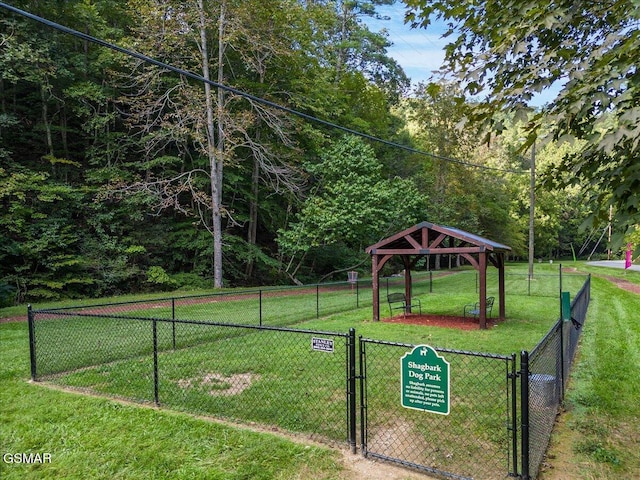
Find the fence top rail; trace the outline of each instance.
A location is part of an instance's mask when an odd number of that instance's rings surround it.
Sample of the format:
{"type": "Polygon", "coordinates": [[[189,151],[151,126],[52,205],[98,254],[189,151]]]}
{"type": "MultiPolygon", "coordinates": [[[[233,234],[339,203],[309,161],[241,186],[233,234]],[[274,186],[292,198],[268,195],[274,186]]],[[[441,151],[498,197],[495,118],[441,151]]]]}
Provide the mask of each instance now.
{"type": "Polygon", "coordinates": [[[558,331],[562,329],[563,321],[560,317],[553,326],[549,330],[533,349],[529,353],[529,358],[531,359],[537,357],[538,353],[553,337],[558,331]]]}
{"type": "MultiPolygon", "coordinates": [[[[115,302],[106,302],[76,305],[72,306],[37,309],[30,305],[34,313],[49,312],[112,306],[150,303],[159,302],[168,302],[174,300],[192,299],[223,296],[258,294],[262,292],[292,291],[320,287],[328,287],[342,285],[347,286],[351,286],[354,282],[342,281],[332,282],[299,285],[277,286],[272,286],[252,289],[238,290],[232,290],[199,294],[174,296],[115,302]]],[[[357,283],[367,283],[368,279],[360,279],[357,283]]]]}
{"type": "MultiPolygon", "coordinates": [[[[510,360],[515,358],[515,353],[509,355],[505,355],[489,353],[468,351],[464,350],[433,347],[436,351],[444,353],[462,354],[463,355],[497,359],[502,360],[510,360]]],[[[361,342],[384,345],[392,346],[405,347],[411,349],[416,347],[418,345],[412,344],[366,338],[360,337],[361,342]]]]}
{"type": "Polygon", "coordinates": [[[581,301],[583,296],[586,295],[587,290],[590,289],[591,274],[590,273],[587,279],[581,288],[576,294],[571,302],[571,308],[573,308],[576,303],[580,301],[581,301]]]}
{"type": "Polygon", "coordinates": [[[56,316],[69,317],[104,318],[119,320],[133,320],[137,321],[169,323],[224,327],[244,329],[249,329],[269,331],[279,331],[296,333],[313,334],[340,337],[349,337],[348,333],[328,331],[289,328],[285,327],[266,326],[243,324],[238,324],[219,322],[213,322],[193,320],[168,319],[164,318],[126,316],[107,314],[101,314],[83,313],[64,311],[56,311],[40,310],[33,313],[48,313],[56,316]]]}

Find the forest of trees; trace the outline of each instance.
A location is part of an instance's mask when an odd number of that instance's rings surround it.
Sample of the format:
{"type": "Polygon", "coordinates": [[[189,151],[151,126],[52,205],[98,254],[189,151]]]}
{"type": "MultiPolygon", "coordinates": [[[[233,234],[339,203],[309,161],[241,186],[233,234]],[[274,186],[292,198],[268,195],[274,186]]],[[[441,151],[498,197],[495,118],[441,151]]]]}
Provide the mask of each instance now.
{"type": "MultiPolygon", "coordinates": [[[[346,278],[345,269],[368,270],[365,247],[421,220],[456,227],[511,245],[514,258],[527,258],[530,148],[545,130],[548,140],[536,144],[536,167],[543,177],[536,191],[535,254],[538,259],[569,257],[585,245],[589,254],[606,225],[580,226],[601,212],[611,185],[575,175],[567,161],[583,152],[586,140],[575,135],[571,142],[557,142],[555,117],[545,117],[537,110],[502,109],[499,135],[486,136],[481,122],[465,123],[482,104],[450,79],[412,87],[404,72],[386,52],[389,44],[384,32],[371,32],[362,20],[390,1],[256,0],[82,0],[48,1],[11,1],[12,6],[176,68],[163,68],[0,8],[0,304],[181,288],[277,284],[346,278]],[[368,137],[349,134],[346,130],[365,133],[368,137]]],[[[633,211],[620,218],[633,225],[633,211]]]]}

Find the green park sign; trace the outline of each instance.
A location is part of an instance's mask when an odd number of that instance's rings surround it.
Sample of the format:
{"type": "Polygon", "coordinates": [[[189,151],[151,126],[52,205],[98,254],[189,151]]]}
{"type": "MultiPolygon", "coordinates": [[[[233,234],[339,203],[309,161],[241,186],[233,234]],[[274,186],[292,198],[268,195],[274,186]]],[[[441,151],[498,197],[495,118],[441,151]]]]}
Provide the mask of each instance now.
{"type": "Polygon", "coordinates": [[[570,292],[561,292],[561,307],[562,317],[563,321],[571,321],[571,309],[570,292]]]}
{"type": "Polygon", "coordinates": [[[428,411],[439,414],[446,415],[450,414],[450,378],[449,363],[435,351],[431,346],[420,345],[415,347],[401,358],[401,405],[406,408],[428,411]]]}

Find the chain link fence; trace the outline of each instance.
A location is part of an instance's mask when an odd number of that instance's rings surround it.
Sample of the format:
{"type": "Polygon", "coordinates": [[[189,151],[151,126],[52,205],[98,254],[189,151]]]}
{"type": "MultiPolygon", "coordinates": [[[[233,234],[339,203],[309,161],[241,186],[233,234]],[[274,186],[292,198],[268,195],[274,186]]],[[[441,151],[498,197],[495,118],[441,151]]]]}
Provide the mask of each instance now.
{"type": "Polygon", "coordinates": [[[311,438],[328,443],[356,443],[351,431],[355,429],[351,413],[355,403],[354,370],[354,334],[214,323],[183,320],[172,321],[156,318],[121,318],[104,315],[49,311],[30,313],[33,357],[32,374],[34,379],[54,382],[65,387],[222,418],[238,422],[253,423],[294,432],[304,432],[311,438]]]}
{"type": "MultiPolygon", "coordinates": [[[[492,479],[513,476],[535,478],[543,459],[571,368],[590,299],[590,276],[571,303],[570,318],[558,321],[531,352],[522,352],[518,371],[515,354],[507,356],[438,349],[451,365],[451,402],[449,415],[426,414],[400,405],[400,359],[413,345],[361,338],[357,343],[354,329],[347,333],[316,331],[290,327],[319,316],[371,305],[370,284],[327,284],[288,289],[274,289],[49,310],[28,310],[32,378],[72,388],[271,428],[303,433],[311,438],[331,444],[349,444],[354,452],[357,444],[356,425],[360,423],[360,444],[363,454],[452,478],[492,479]],[[360,399],[360,417],[356,415],[357,395],[360,399]]],[[[404,285],[404,278],[388,278],[389,289],[404,285]]],[[[430,277],[417,288],[432,289],[430,277]]]]}
{"type": "Polygon", "coordinates": [[[178,296],[136,301],[68,307],[51,310],[57,312],[65,311],[114,317],[171,319],[202,321],[231,324],[271,326],[287,326],[307,320],[354,309],[372,304],[371,281],[341,282],[293,287],[276,287],[252,290],[241,290],[198,295],[178,296]]]}
{"type": "Polygon", "coordinates": [[[521,409],[523,418],[522,449],[526,455],[523,461],[524,478],[535,478],[544,459],[558,411],[571,371],[575,354],[590,300],[590,288],[591,280],[590,275],[571,303],[570,319],[559,319],[533,350],[521,353],[522,403],[521,409]]]}
{"type": "MultiPolygon", "coordinates": [[[[537,273],[532,277],[527,273],[505,272],[505,291],[507,296],[524,296],[557,298],[561,289],[565,289],[573,291],[579,290],[584,283],[586,275],[582,273],[577,273],[561,272],[562,265],[558,264],[558,272],[554,273],[537,273]]],[[[494,269],[487,269],[487,286],[488,294],[496,294],[498,290],[498,272],[494,269]]],[[[479,280],[478,273],[474,270],[463,270],[455,274],[471,277],[466,282],[472,286],[474,281],[476,294],[479,290],[479,280]]],[[[442,291],[439,287],[436,275],[434,273],[435,280],[431,291],[442,291]]]]}

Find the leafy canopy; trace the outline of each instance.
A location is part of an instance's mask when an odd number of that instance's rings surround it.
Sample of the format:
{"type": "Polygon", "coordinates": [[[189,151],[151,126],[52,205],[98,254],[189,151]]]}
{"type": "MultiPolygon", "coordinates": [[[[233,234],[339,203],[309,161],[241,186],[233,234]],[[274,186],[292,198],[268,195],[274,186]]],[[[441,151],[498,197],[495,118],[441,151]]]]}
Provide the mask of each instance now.
{"type": "Polygon", "coordinates": [[[367,246],[397,230],[415,224],[424,209],[425,199],[410,181],[397,178],[387,179],[381,177],[382,165],[377,159],[372,148],[357,137],[347,136],[338,141],[322,155],[322,162],[309,168],[318,180],[315,193],[307,198],[289,229],[280,231],[278,239],[281,249],[291,255],[308,251],[310,247],[344,245],[360,253],[367,246]]]}
{"type": "Polygon", "coordinates": [[[638,221],[639,208],[637,193],[640,189],[640,72],[637,66],[637,53],[640,47],[639,23],[640,3],[632,0],[595,2],[564,0],[551,2],[539,0],[481,0],[472,2],[417,0],[404,0],[408,7],[406,19],[416,26],[428,27],[434,18],[444,20],[449,27],[445,36],[451,39],[447,46],[443,73],[455,76],[468,95],[487,95],[476,107],[472,117],[495,132],[503,128],[497,116],[507,111],[522,119],[526,118],[529,100],[536,94],[558,85],[562,86],[555,99],[537,112],[530,121],[526,146],[535,142],[544,121],[553,123],[549,138],[563,141],[584,140],[584,146],[576,153],[566,156],[560,166],[547,177],[546,184],[564,186],[581,182],[589,186],[587,194],[599,207],[600,217],[607,215],[609,205],[614,205],[621,226],[631,226],[638,221]]]}

